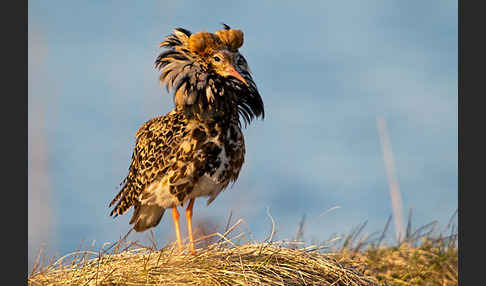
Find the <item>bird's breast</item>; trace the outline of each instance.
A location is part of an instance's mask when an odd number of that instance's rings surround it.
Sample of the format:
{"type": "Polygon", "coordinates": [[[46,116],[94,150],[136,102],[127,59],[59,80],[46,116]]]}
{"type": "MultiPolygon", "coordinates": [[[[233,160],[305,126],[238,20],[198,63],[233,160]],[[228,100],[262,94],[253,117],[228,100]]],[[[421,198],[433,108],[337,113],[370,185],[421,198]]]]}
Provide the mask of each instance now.
{"type": "Polygon", "coordinates": [[[231,125],[225,130],[221,132],[225,135],[217,137],[222,139],[219,143],[220,150],[214,162],[214,166],[213,171],[209,172],[210,177],[214,180],[220,182],[232,181],[236,180],[244,160],[245,151],[244,138],[240,128],[236,125],[231,125]]]}
{"type": "MultiPolygon", "coordinates": [[[[194,198],[200,196],[209,196],[208,204],[231,182],[236,180],[240,171],[244,161],[245,149],[243,136],[240,128],[236,125],[230,125],[227,129],[221,130],[212,136],[208,136],[208,139],[203,146],[211,146],[211,148],[207,148],[205,156],[207,161],[204,175],[200,177],[191,193],[189,197],[194,198]]],[[[213,133],[209,131],[208,134],[213,133]]]]}

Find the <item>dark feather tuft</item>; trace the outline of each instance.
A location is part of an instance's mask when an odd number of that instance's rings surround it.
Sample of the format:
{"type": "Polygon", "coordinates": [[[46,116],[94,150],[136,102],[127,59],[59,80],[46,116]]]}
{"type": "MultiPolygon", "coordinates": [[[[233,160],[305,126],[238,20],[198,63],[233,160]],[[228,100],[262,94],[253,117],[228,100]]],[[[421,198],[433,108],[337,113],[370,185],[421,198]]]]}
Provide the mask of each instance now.
{"type": "Polygon", "coordinates": [[[181,27],[177,27],[179,28],[176,28],[176,30],[185,34],[186,34],[187,37],[190,37],[192,33],[188,30],[181,27]]]}
{"type": "Polygon", "coordinates": [[[228,24],[222,23],[220,24],[222,24],[224,29],[226,30],[230,30],[231,29],[230,26],[226,25],[228,24]]]}

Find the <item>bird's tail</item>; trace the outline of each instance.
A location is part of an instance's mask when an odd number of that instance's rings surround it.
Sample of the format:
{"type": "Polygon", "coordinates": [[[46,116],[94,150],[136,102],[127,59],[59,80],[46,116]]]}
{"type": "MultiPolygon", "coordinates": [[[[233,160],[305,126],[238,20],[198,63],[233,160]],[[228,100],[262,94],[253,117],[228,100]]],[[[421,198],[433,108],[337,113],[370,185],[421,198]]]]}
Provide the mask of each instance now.
{"type": "Polygon", "coordinates": [[[165,211],[165,209],[159,206],[155,205],[136,205],[134,212],[129,222],[130,224],[134,224],[133,229],[138,232],[141,232],[154,226],[158,225],[165,211]]]}

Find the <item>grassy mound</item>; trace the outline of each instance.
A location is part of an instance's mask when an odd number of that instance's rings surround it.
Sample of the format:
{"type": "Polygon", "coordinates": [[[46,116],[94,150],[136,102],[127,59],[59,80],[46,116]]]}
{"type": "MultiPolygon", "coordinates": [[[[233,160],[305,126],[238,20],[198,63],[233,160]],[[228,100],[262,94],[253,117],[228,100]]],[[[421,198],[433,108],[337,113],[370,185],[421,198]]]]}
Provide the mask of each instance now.
{"type": "Polygon", "coordinates": [[[331,255],[322,254],[312,249],[295,249],[279,246],[274,243],[263,243],[259,244],[249,244],[228,248],[216,243],[203,250],[199,250],[195,255],[189,254],[175,254],[172,248],[166,248],[158,251],[145,248],[139,248],[112,254],[99,255],[93,259],[79,259],[69,267],[59,267],[53,264],[42,271],[32,275],[29,279],[29,285],[328,285],[345,286],[378,285],[375,280],[360,273],[346,259],[339,261],[331,255]]]}
{"type": "MultiPolygon", "coordinates": [[[[41,268],[34,269],[28,278],[28,285],[324,285],[347,286],[382,285],[398,286],[425,285],[443,286],[458,285],[458,261],[457,234],[452,234],[446,237],[440,236],[433,238],[430,231],[423,233],[428,227],[423,227],[413,233],[408,229],[404,240],[392,246],[380,245],[388,224],[379,239],[370,240],[368,235],[357,239],[365,224],[359,227],[340,242],[330,247],[330,242],[339,240],[330,240],[323,244],[306,247],[298,247],[297,239],[290,242],[272,242],[273,230],[269,242],[234,244],[239,235],[231,239],[227,236],[234,226],[223,235],[215,233],[212,238],[219,235],[220,239],[198,250],[196,254],[184,253],[175,253],[173,244],[158,250],[156,245],[145,247],[132,243],[121,250],[121,242],[104,251],[79,251],[65,256],[41,268]]],[[[208,237],[201,237],[199,245],[204,241],[208,242],[208,237]]]]}

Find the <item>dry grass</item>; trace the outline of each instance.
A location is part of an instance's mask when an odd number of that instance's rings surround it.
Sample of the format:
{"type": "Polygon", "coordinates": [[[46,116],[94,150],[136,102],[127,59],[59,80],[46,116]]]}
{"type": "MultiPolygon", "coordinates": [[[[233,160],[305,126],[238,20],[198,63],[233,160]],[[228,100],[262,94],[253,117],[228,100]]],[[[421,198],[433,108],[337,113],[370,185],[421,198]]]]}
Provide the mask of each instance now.
{"type": "Polygon", "coordinates": [[[388,247],[384,246],[368,249],[355,255],[351,255],[348,253],[341,253],[341,255],[350,258],[356,259],[356,265],[364,274],[373,276],[379,281],[388,283],[386,285],[424,285],[449,286],[458,285],[458,257],[457,248],[447,248],[441,243],[437,243],[425,238],[419,247],[413,247],[408,242],[395,247],[388,247]]]}
{"type": "Polygon", "coordinates": [[[365,236],[360,239],[358,243],[353,243],[357,239],[365,224],[360,226],[348,236],[340,249],[334,251],[337,258],[342,258],[353,261],[354,265],[366,275],[374,276],[380,283],[392,286],[410,286],[414,285],[433,286],[449,286],[458,285],[458,262],[457,229],[452,222],[457,210],[451,218],[447,226],[441,231],[437,229],[438,223],[433,222],[423,226],[412,232],[410,211],[408,224],[404,239],[395,245],[380,245],[391,219],[390,216],[384,230],[378,239],[369,239],[365,236]]]}
{"type": "Polygon", "coordinates": [[[328,285],[345,286],[378,285],[375,280],[360,273],[346,259],[339,261],[331,255],[325,255],[317,252],[316,248],[300,249],[293,249],[273,243],[247,244],[234,247],[224,247],[220,244],[216,243],[203,250],[199,250],[196,255],[188,254],[175,254],[172,247],[159,250],[139,248],[111,254],[99,255],[92,259],[81,258],[69,267],[61,267],[54,264],[33,275],[29,279],[29,285],[328,285]]]}
{"type": "MultiPolygon", "coordinates": [[[[216,233],[199,239],[199,246],[203,245],[196,254],[176,253],[173,244],[158,250],[155,241],[151,247],[143,247],[133,242],[128,244],[123,241],[109,249],[98,252],[88,251],[79,251],[61,258],[41,268],[37,267],[28,278],[28,285],[326,285],[345,286],[384,285],[432,285],[442,286],[457,285],[458,268],[457,239],[454,227],[451,235],[445,237],[440,235],[432,239],[433,223],[423,227],[412,233],[410,223],[404,241],[394,246],[380,245],[390,220],[379,238],[373,239],[366,235],[359,237],[365,224],[359,226],[341,240],[337,239],[329,240],[323,244],[304,247],[297,243],[284,241],[272,242],[273,232],[264,242],[252,243],[235,243],[243,234],[228,238],[229,234],[241,220],[224,234],[216,233]],[[210,245],[204,245],[209,239],[213,241],[210,245]]],[[[298,236],[303,234],[303,221],[298,230],[298,236]]]]}

